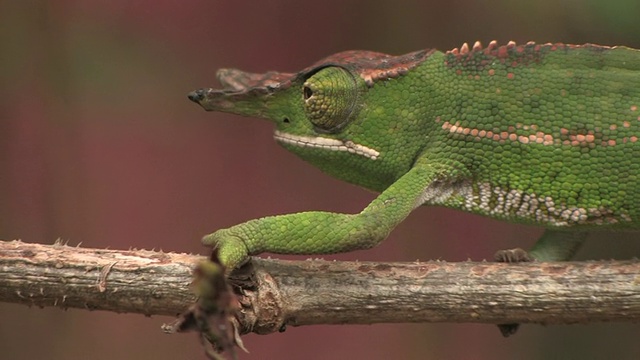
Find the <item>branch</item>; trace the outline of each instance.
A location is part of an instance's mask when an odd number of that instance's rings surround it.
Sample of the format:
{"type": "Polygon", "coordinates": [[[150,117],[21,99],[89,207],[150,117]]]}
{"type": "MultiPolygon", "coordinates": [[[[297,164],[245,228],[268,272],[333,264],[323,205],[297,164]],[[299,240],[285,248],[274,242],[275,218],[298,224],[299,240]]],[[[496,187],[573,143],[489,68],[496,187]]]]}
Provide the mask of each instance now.
{"type": "MultiPolygon", "coordinates": [[[[391,263],[314,261],[283,261],[254,259],[252,267],[246,267],[235,275],[242,286],[240,300],[244,308],[238,316],[242,332],[270,333],[282,329],[285,325],[398,323],[409,322],[543,323],[578,323],[610,321],[640,322],[640,261],[615,261],[511,264],[480,262],[449,263],[436,261],[413,263],[391,263]]],[[[189,288],[194,266],[203,257],[193,255],[166,253],[142,250],[106,250],[72,247],[59,244],[47,245],[0,241],[0,301],[39,306],[51,306],[138,313],[149,315],[176,315],[184,311],[195,299],[189,288]]]]}

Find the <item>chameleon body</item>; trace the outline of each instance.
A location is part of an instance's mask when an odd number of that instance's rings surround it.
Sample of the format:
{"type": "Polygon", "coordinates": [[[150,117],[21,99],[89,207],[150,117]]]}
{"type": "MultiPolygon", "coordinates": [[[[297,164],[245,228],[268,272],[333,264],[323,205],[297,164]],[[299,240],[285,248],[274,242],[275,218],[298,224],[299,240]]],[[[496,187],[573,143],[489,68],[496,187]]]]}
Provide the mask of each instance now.
{"type": "Polygon", "coordinates": [[[544,226],[547,230],[529,254],[537,260],[568,260],[592,229],[635,229],[640,225],[640,66],[640,51],[625,47],[528,43],[520,46],[512,42],[501,46],[494,41],[484,48],[479,42],[448,51],[425,50],[397,56],[364,51],[350,51],[332,55],[297,73],[276,73],[254,74],[228,69],[217,72],[223,90],[203,89],[192,92],[188,97],[208,110],[269,119],[276,124],[275,140],[291,152],[335,177],[381,193],[358,215],[315,211],[267,217],[219,230],[203,238],[205,243],[217,247],[222,263],[233,269],[253,254],[264,253],[324,254],[369,248],[381,242],[412,210],[422,205],[444,206],[508,221],[544,226]]]}

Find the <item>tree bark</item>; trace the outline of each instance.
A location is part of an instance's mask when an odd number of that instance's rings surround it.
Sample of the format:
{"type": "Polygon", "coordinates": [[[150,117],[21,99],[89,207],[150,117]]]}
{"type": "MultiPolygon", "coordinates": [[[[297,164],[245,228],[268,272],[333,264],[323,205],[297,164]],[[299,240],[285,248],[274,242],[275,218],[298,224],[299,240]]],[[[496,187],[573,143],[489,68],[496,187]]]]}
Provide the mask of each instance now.
{"type": "MultiPolygon", "coordinates": [[[[239,299],[243,307],[238,316],[241,332],[269,333],[291,326],[318,324],[357,324],[426,322],[525,323],[562,324],[613,321],[640,321],[640,261],[611,261],[507,264],[484,262],[449,263],[440,261],[404,263],[343,262],[317,260],[293,261],[254,259],[251,265],[242,269],[233,278],[241,288],[239,299]]],[[[189,286],[195,264],[205,258],[201,256],[141,250],[107,250],[72,247],[57,243],[53,245],[34,244],[17,241],[0,241],[0,301],[43,307],[48,306],[137,313],[148,315],[176,315],[186,310],[195,300],[189,286]]]]}

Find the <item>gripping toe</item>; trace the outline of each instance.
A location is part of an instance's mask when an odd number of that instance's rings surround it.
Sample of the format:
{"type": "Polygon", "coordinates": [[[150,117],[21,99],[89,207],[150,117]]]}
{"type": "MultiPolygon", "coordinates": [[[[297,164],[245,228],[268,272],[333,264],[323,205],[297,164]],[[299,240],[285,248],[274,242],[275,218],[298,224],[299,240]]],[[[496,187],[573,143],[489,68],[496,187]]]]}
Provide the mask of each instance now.
{"type": "Polygon", "coordinates": [[[526,262],[530,262],[534,260],[532,256],[526,251],[520,248],[515,248],[513,249],[509,249],[497,251],[494,256],[494,260],[497,262],[510,263],[526,262]]]}

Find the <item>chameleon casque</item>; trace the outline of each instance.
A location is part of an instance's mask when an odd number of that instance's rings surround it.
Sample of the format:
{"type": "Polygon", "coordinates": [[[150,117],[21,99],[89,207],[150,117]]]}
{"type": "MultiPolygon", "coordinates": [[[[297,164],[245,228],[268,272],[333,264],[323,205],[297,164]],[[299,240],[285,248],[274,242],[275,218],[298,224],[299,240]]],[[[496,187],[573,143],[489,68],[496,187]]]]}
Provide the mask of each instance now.
{"type": "Polygon", "coordinates": [[[429,49],[398,56],[366,51],[349,51],[332,55],[295,74],[274,72],[254,74],[231,69],[220,69],[217,75],[224,89],[199,89],[188,96],[207,110],[270,119],[276,126],[274,137],[279,144],[332,176],[381,193],[358,215],[314,211],[266,217],[214,232],[203,239],[204,243],[218,248],[220,259],[230,270],[260,252],[299,254],[324,254],[369,248],[381,242],[411,211],[422,205],[444,206],[507,221],[544,226],[547,230],[528,253],[518,249],[504,252],[500,257],[503,261],[568,261],[591,230],[639,229],[640,218],[640,51],[631,48],[592,45],[534,44],[517,45],[513,42],[500,46],[494,40],[485,48],[478,42],[445,52],[429,49]]]}

